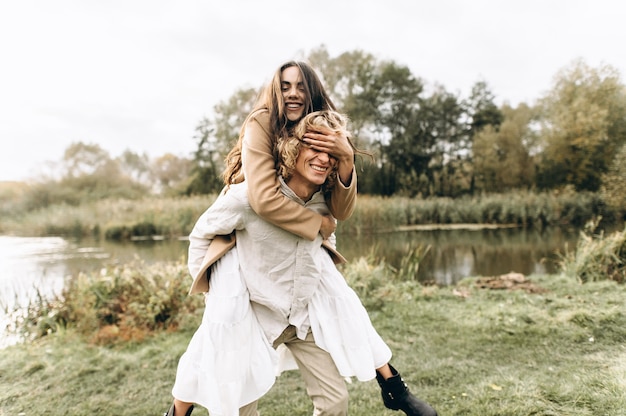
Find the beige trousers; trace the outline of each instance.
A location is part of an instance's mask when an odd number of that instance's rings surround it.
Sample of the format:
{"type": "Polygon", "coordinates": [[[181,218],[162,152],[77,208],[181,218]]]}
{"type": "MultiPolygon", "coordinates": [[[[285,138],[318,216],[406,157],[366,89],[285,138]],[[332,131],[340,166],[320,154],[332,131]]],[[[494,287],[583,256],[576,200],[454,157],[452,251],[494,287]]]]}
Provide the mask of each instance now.
{"type": "MultiPolygon", "coordinates": [[[[294,357],[306,385],[307,393],[313,402],[314,408],[313,416],[346,416],[348,412],[348,393],[344,378],[339,373],[330,355],[315,344],[312,333],[308,333],[305,340],[297,339],[295,327],[289,326],[274,343],[274,349],[284,343],[294,357]]],[[[258,416],[257,406],[259,402],[256,401],[240,408],[239,416],[258,416]]]]}

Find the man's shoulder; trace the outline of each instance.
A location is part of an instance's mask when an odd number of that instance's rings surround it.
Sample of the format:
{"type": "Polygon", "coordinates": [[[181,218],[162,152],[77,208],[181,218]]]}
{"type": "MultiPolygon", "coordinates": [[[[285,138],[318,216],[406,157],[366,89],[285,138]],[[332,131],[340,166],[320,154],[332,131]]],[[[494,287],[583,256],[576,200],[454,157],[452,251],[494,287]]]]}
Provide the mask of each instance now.
{"type": "Polygon", "coordinates": [[[233,199],[240,203],[244,203],[245,205],[249,205],[248,201],[247,190],[247,184],[245,180],[244,181],[236,184],[231,184],[223,189],[222,195],[228,198],[233,199]]]}

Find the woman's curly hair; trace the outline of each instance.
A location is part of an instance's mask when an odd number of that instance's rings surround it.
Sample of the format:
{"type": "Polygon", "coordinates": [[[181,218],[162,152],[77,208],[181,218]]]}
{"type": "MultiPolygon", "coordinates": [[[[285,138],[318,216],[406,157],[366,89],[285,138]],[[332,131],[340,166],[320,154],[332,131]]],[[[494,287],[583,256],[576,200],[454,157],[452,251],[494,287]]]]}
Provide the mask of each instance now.
{"type": "MultiPolygon", "coordinates": [[[[290,178],[295,170],[296,162],[301,146],[308,146],[302,140],[307,131],[316,131],[322,128],[328,129],[335,133],[340,133],[346,135],[351,144],[350,136],[347,130],[348,117],[336,111],[330,110],[323,110],[310,113],[307,115],[296,125],[292,136],[278,141],[276,149],[277,153],[276,157],[278,164],[277,168],[280,175],[286,180],[290,178]]],[[[323,194],[331,192],[335,185],[337,178],[337,173],[338,165],[335,163],[330,174],[322,187],[323,194]]]]}

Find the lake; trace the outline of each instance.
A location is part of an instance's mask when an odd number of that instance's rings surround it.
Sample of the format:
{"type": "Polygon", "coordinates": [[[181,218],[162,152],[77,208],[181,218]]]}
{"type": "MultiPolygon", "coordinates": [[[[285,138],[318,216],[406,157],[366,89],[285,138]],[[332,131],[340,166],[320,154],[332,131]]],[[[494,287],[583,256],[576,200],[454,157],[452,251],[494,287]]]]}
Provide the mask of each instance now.
{"type": "MultiPolygon", "coordinates": [[[[393,266],[398,266],[402,257],[413,247],[420,244],[431,246],[420,267],[418,277],[420,281],[442,285],[451,285],[468,276],[492,276],[514,271],[525,275],[551,273],[557,270],[558,253],[574,248],[579,235],[578,230],[562,228],[552,228],[541,231],[513,228],[471,230],[467,229],[445,230],[410,231],[360,235],[338,235],[337,248],[350,261],[369,254],[384,259],[393,266]]],[[[142,241],[120,243],[98,240],[72,240],[59,237],[22,237],[0,236],[0,330],[4,329],[6,318],[3,311],[21,305],[25,305],[39,293],[45,296],[52,296],[61,292],[65,278],[83,272],[94,272],[109,264],[122,264],[139,257],[147,263],[185,260],[188,244],[185,240],[142,241]]],[[[2,345],[11,342],[6,336],[2,336],[2,345]]]]}
{"type": "MultiPolygon", "coordinates": [[[[338,235],[337,247],[349,261],[370,254],[383,258],[392,265],[398,266],[402,257],[413,247],[420,244],[431,247],[420,267],[418,277],[420,281],[445,285],[451,285],[468,276],[488,276],[502,274],[513,271],[524,274],[553,273],[556,269],[557,253],[574,247],[578,238],[578,231],[573,229],[551,228],[543,231],[512,228],[501,229],[412,231],[359,235],[338,235]]],[[[95,240],[70,240],[58,237],[43,237],[33,238],[0,236],[0,298],[4,304],[28,299],[36,288],[45,293],[56,293],[61,289],[66,276],[99,270],[103,265],[110,263],[124,263],[138,257],[147,262],[185,260],[188,242],[183,240],[144,241],[120,243],[95,240]]]]}

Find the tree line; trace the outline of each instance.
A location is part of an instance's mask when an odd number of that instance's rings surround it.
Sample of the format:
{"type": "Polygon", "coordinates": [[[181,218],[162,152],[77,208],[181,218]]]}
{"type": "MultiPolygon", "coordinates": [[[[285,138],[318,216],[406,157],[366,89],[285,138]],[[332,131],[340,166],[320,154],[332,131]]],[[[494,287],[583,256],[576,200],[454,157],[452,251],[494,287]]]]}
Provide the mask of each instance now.
{"type": "MultiPolygon", "coordinates": [[[[594,69],[581,60],[576,60],[556,74],[552,89],[532,105],[525,103],[496,105],[494,95],[485,81],[475,82],[467,98],[446,90],[444,86],[427,84],[407,67],[390,60],[381,60],[363,51],[345,52],[333,58],[322,45],[305,57],[318,70],[334,101],[351,118],[351,129],[357,145],[375,153],[376,159],[359,161],[359,193],[384,195],[457,197],[463,195],[490,192],[506,192],[519,189],[540,191],[570,187],[577,191],[606,191],[610,194],[626,190],[618,180],[626,168],[626,89],[617,70],[607,65],[594,69]]],[[[193,161],[196,180],[189,189],[193,192],[214,191],[222,185],[216,179],[225,152],[233,145],[243,121],[257,96],[256,89],[241,89],[215,107],[212,117],[203,119],[198,125],[197,148],[193,161]]]]}
{"type": "MultiPolygon", "coordinates": [[[[617,70],[609,65],[592,68],[582,60],[575,60],[556,74],[551,89],[531,105],[526,103],[497,105],[487,81],[480,80],[473,85],[468,96],[449,91],[443,85],[428,83],[413,73],[407,66],[358,50],[331,56],[323,45],[302,57],[316,67],[337,107],[351,118],[350,128],[357,146],[372,152],[375,157],[357,160],[360,193],[385,196],[426,197],[455,197],[522,190],[556,190],[568,188],[578,191],[601,192],[608,203],[620,207],[626,206],[626,89],[617,70]]],[[[167,154],[156,159],[128,151],[115,159],[97,145],[74,143],[66,151],[54,187],[50,187],[50,181],[42,188],[36,205],[47,205],[57,198],[72,199],[63,190],[79,191],[72,198],[94,197],[100,195],[127,197],[152,193],[175,195],[188,195],[217,192],[222,186],[220,175],[224,158],[237,139],[242,124],[257,98],[259,88],[241,88],[214,107],[212,113],[198,122],[195,135],[196,151],[187,158],[167,154]]]]}

